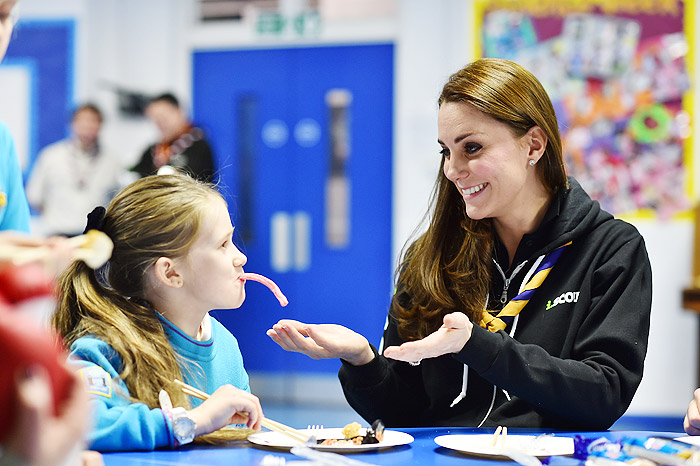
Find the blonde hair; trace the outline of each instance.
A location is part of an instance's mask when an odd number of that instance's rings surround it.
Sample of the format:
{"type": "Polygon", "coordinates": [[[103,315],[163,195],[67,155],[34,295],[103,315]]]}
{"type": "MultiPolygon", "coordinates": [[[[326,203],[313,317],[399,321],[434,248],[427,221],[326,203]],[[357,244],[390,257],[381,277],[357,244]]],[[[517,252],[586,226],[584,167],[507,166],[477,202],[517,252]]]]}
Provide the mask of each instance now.
{"type": "Polygon", "coordinates": [[[106,211],[101,229],[112,239],[115,248],[108,263],[107,284],[100,283],[94,271],[81,262],[75,262],[60,276],[58,308],[51,322],[68,346],[82,336],[91,335],[109,344],[121,359],[121,377],[129,392],[133,402],[143,402],[151,408],[159,407],[158,393],[162,388],[167,390],[175,406],[190,407],[189,399],[173,384],[173,380],[182,378],[182,368],[185,362],[175,353],[154,310],[145,300],[144,289],[146,273],[160,257],[176,258],[185,256],[198,236],[206,206],[213,200],[221,196],[212,186],[182,174],[148,176],[129,185],[116,195],[106,211]]]}
{"type": "MultiPolygon", "coordinates": [[[[436,330],[448,312],[463,311],[473,322],[479,322],[491,284],[490,274],[492,251],[494,242],[491,219],[473,220],[466,215],[463,200],[452,184],[443,174],[444,157],[431,198],[431,214],[429,228],[404,253],[397,284],[398,291],[392,302],[392,309],[397,320],[399,333],[405,339],[419,339],[436,330]]],[[[487,58],[474,61],[452,75],[444,86],[438,101],[439,105],[448,102],[464,102],[508,126],[516,137],[524,136],[531,127],[539,126],[547,137],[546,149],[536,168],[544,186],[552,195],[568,185],[562,154],[562,146],[555,112],[550,100],[541,84],[531,73],[521,66],[505,59],[487,58]]]]}

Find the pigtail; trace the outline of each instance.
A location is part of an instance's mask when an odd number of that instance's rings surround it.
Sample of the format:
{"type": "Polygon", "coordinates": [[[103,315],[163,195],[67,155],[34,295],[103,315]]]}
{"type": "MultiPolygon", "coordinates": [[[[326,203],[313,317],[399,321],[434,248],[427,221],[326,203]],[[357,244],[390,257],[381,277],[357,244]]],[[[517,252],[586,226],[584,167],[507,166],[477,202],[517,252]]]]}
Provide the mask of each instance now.
{"type": "Polygon", "coordinates": [[[101,285],[92,270],[81,262],[75,262],[63,273],[59,281],[60,299],[51,323],[69,347],[79,337],[91,335],[109,344],[121,359],[120,377],[128,388],[132,401],[145,403],[151,408],[159,407],[158,393],[165,388],[176,405],[190,408],[189,399],[173,385],[173,380],[182,378],[180,366],[159,320],[152,309],[137,300],[125,298],[112,289],[101,285]]]}

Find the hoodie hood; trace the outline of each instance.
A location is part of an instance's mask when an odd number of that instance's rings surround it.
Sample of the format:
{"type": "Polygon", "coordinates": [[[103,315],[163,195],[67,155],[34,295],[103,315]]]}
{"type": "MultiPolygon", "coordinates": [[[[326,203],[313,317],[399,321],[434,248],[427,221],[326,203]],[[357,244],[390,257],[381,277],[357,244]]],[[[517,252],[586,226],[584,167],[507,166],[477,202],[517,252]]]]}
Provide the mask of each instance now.
{"type": "Polygon", "coordinates": [[[546,254],[550,251],[571,241],[575,241],[593,230],[603,223],[615,219],[612,215],[602,209],[597,201],[592,200],[575,179],[569,176],[569,188],[560,190],[554,198],[546,216],[547,220],[539,227],[533,239],[536,240],[536,255],[546,254]]]}

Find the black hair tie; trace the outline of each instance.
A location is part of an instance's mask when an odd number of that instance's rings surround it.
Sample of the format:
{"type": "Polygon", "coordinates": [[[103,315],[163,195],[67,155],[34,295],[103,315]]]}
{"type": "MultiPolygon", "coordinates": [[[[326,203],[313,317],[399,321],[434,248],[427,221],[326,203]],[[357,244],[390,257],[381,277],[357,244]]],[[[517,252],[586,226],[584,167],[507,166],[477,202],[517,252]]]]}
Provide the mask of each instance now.
{"type": "Polygon", "coordinates": [[[83,234],[87,233],[90,230],[95,230],[102,231],[106,210],[103,206],[98,206],[91,211],[87,216],[87,224],[83,234]]]}

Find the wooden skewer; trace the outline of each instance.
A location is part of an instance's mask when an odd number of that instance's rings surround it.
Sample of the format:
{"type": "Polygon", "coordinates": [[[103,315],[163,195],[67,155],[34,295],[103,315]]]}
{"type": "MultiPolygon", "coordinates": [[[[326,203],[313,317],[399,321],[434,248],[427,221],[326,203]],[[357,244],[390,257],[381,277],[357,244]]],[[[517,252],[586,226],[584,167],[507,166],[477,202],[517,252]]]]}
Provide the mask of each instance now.
{"type": "MultiPolygon", "coordinates": [[[[309,440],[310,436],[307,435],[291,427],[269,418],[263,418],[262,423],[263,426],[270,430],[278,432],[291,438],[303,444],[309,440]]],[[[177,379],[173,381],[184,393],[202,400],[209,399],[210,395],[177,379]]],[[[240,412],[239,414],[248,415],[244,412],[240,412]]]]}

